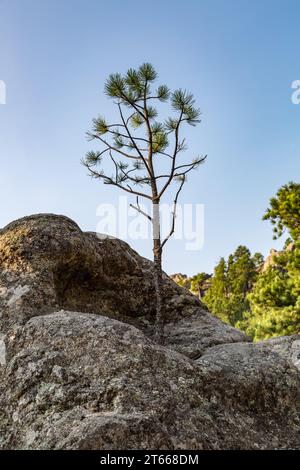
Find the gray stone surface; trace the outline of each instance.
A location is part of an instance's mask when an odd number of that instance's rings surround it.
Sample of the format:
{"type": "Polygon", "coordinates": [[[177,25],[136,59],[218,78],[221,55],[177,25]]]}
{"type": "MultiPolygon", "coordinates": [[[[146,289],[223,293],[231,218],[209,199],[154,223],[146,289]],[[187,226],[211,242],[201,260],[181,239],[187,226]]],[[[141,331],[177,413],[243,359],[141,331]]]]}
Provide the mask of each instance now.
{"type": "Polygon", "coordinates": [[[8,339],[11,356],[6,368],[2,368],[0,404],[1,447],[7,449],[179,449],[300,448],[299,436],[300,372],[276,353],[259,349],[253,344],[241,343],[216,346],[208,350],[197,362],[172,350],[156,345],[139,330],[130,325],[97,315],[61,311],[57,313],[31,318],[22,329],[21,334],[8,339]]]}
{"type": "Polygon", "coordinates": [[[251,341],[242,332],[224,323],[220,322],[218,318],[212,316],[206,312],[199,312],[190,317],[183,318],[173,323],[168,323],[165,328],[166,334],[166,345],[193,359],[197,359],[204,353],[206,349],[219,344],[228,343],[232,343],[244,341],[251,341]]]}
{"type": "Polygon", "coordinates": [[[25,218],[10,224],[0,232],[0,449],[273,449],[300,448],[299,423],[300,404],[299,337],[280,338],[262,343],[249,343],[245,335],[224,324],[203,309],[199,300],[165,276],[164,282],[167,308],[166,347],[157,346],[151,339],[155,309],[151,261],[142,258],[125,243],[115,239],[98,239],[94,233],[83,233],[74,222],[63,216],[39,215],[25,218]]]}
{"type": "Polygon", "coordinates": [[[273,338],[259,343],[256,343],[262,348],[266,348],[272,350],[276,352],[281,356],[292,362],[300,371],[300,335],[292,335],[290,336],[285,336],[273,338]]]}
{"type": "MultiPolygon", "coordinates": [[[[151,335],[155,312],[155,297],[153,293],[153,263],[140,256],[123,241],[110,238],[100,239],[93,233],[83,233],[76,223],[66,217],[48,214],[29,216],[13,222],[4,228],[0,234],[0,332],[4,333],[11,328],[15,329],[33,316],[50,313],[62,309],[105,315],[134,325],[151,335]]],[[[166,275],[164,281],[167,315],[167,322],[175,323],[184,319],[176,331],[172,326],[167,340],[181,351],[197,355],[207,345],[246,340],[245,335],[229,327],[203,309],[199,300],[185,289],[180,287],[166,275]],[[188,328],[193,331],[185,341],[186,331],[182,336],[182,331],[188,328]],[[189,326],[190,317],[193,323],[189,326]]]]}

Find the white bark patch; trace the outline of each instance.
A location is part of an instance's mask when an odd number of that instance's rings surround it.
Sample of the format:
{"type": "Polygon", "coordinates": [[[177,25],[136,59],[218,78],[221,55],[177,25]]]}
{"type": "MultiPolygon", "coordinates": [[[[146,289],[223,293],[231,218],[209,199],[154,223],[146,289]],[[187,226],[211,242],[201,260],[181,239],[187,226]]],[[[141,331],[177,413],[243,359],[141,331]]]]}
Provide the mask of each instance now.
{"type": "Polygon", "coordinates": [[[1,335],[0,333],[0,365],[2,366],[6,365],[6,347],[4,339],[4,335],[1,335]]]}
{"type": "Polygon", "coordinates": [[[7,306],[12,306],[14,304],[19,300],[20,300],[23,295],[27,293],[30,289],[30,287],[26,285],[24,286],[17,286],[16,288],[10,289],[10,292],[11,296],[7,303],[9,305],[7,306]]]}

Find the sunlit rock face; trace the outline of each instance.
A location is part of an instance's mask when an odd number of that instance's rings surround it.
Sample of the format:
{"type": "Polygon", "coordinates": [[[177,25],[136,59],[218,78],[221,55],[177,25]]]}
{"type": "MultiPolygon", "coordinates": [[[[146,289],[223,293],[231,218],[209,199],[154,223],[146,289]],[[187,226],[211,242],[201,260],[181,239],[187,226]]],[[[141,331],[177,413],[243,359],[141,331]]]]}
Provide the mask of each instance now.
{"type": "Polygon", "coordinates": [[[115,239],[99,239],[94,233],[83,233],[74,222],[63,216],[39,215],[17,220],[0,231],[0,449],[273,449],[300,448],[299,421],[300,397],[300,373],[297,368],[299,337],[253,344],[240,332],[224,324],[203,309],[199,300],[165,276],[164,282],[167,308],[166,347],[158,346],[152,339],[152,329],[155,313],[152,262],[141,257],[125,243],[115,239]]]}
{"type": "MultiPolygon", "coordinates": [[[[99,237],[94,233],[83,233],[76,223],[66,217],[48,214],[28,216],[11,223],[0,232],[0,333],[24,324],[32,316],[49,313],[62,309],[90,313],[101,314],[133,324],[151,333],[155,312],[155,301],[153,277],[153,262],[141,257],[123,241],[116,239],[99,237]]],[[[205,349],[205,345],[200,345],[202,336],[209,345],[226,342],[246,340],[245,335],[217,320],[202,308],[200,301],[185,289],[178,286],[166,274],[164,281],[167,315],[167,323],[184,321],[185,328],[191,318],[196,318],[198,332],[195,341],[195,354],[205,349]]],[[[169,339],[175,347],[178,342],[183,353],[187,347],[192,354],[194,338],[185,346],[179,330],[169,339]]]]}

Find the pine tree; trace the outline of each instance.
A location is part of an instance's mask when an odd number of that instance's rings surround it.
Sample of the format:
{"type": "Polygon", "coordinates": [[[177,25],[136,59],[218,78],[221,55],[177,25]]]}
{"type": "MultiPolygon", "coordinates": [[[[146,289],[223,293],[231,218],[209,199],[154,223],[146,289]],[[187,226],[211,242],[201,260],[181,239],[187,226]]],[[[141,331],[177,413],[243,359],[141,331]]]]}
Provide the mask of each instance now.
{"type": "Polygon", "coordinates": [[[270,220],[273,225],[274,239],[281,237],[283,233],[287,230],[292,238],[295,240],[299,239],[300,235],[300,184],[290,182],[279,189],[276,196],[270,199],[270,205],[263,217],[263,220],[270,220]]]}
{"type": "Polygon", "coordinates": [[[205,272],[201,272],[190,278],[190,288],[191,292],[198,296],[200,300],[204,295],[205,287],[205,286],[210,278],[211,276],[205,272]]]}
{"type": "Polygon", "coordinates": [[[300,333],[300,210],[300,184],[290,183],[279,188],[276,196],[270,200],[270,205],[263,218],[270,221],[274,226],[274,238],[279,238],[284,232],[288,232],[292,238],[286,240],[283,251],[278,253],[270,266],[260,274],[252,293],[247,297],[250,303],[251,313],[247,313],[238,326],[243,329],[256,340],[266,339],[274,336],[287,335],[294,333],[300,333]]]}
{"type": "Polygon", "coordinates": [[[249,249],[244,246],[239,246],[234,253],[229,256],[227,262],[222,257],[215,269],[210,289],[208,289],[203,301],[213,313],[227,323],[236,326],[238,322],[242,321],[244,317],[250,310],[249,302],[247,297],[253,286],[256,280],[263,261],[262,255],[257,253],[252,257],[249,249]]]}
{"type": "Polygon", "coordinates": [[[156,320],[155,333],[158,342],[163,343],[165,308],[163,286],[162,257],[163,249],[175,230],[176,209],[179,195],[187,179],[188,173],[199,167],[206,157],[198,156],[190,161],[179,161],[180,155],[186,148],[186,142],[181,133],[184,123],[193,126],[199,123],[200,110],[195,107],[194,96],[181,88],[171,93],[167,85],[161,85],[152,90],[153,85],[158,76],[152,64],[146,63],[136,69],[129,69],[125,75],[117,74],[110,75],[105,86],[105,91],[108,97],[114,100],[118,113],[117,121],[112,124],[101,116],[93,120],[93,129],[88,134],[89,140],[95,140],[103,146],[101,150],[88,152],[83,162],[88,169],[91,176],[101,180],[106,184],[114,186],[136,197],[136,203],[130,206],[143,215],[152,223],[153,235],[154,274],[156,298],[156,320]],[[177,182],[173,204],[172,220],[170,230],[165,238],[161,240],[160,211],[161,200],[173,182],[177,182]],[[175,114],[162,121],[158,119],[158,111],[154,104],[169,102],[175,114]],[[150,201],[152,206],[152,214],[147,214],[140,206],[140,198],[150,201]],[[104,168],[105,160],[109,160],[113,171],[109,174],[104,168]],[[164,172],[165,162],[168,162],[168,169],[164,172]]]}
{"type": "Polygon", "coordinates": [[[227,320],[227,312],[228,298],[229,292],[228,292],[227,269],[227,264],[224,258],[221,258],[215,268],[211,283],[211,286],[208,290],[203,300],[212,313],[220,318],[225,321],[227,320]]]}
{"type": "Polygon", "coordinates": [[[252,293],[250,293],[248,297],[251,309],[251,314],[247,314],[243,320],[238,326],[245,330],[255,340],[261,340],[276,336],[287,335],[295,333],[300,333],[300,243],[297,241],[292,251],[285,251],[278,255],[275,265],[269,267],[263,272],[259,276],[252,293]]]}

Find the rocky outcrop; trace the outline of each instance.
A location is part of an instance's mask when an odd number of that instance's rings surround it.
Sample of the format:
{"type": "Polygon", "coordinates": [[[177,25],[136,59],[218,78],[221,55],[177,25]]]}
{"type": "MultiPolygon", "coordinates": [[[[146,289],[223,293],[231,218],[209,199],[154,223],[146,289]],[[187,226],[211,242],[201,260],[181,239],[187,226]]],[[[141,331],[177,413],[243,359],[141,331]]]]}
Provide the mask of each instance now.
{"type": "Polygon", "coordinates": [[[191,282],[189,277],[185,274],[179,273],[174,273],[176,274],[172,274],[170,277],[175,283],[182,287],[185,287],[186,289],[190,289],[191,285],[191,282]]]}
{"type": "Polygon", "coordinates": [[[281,253],[277,251],[278,250],[272,248],[270,251],[269,255],[266,258],[264,262],[261,270],[263,272],[267,271],[270,267],[274,267],[277,266],[277,261],[276,259],[279,254],[281,253]]]}
{"type": "MultiPolygon", "coordinates": [[[[170,276],[171,279],[177,284],[182,287],[184,287],[189,290],[189,291],[200,299],[203,299],[208,290],[211,286],[212,275],[203,273],[196,275],[192,277],[188,277],[186,274],[177,273],[170,276]]],[[[207,308],[204,303],[203,306],[206,310],[207,308]]]]}
{"type": "Polygon", "coordinates": [[[100,315],[61,311],[57,313],[31,318],[22,329],[22,334],[8,339],[11,356],[1,380],[1,447],[8,449],[183,449],[300,448],[299,435],[300,373],[274,352],[261,350],[253,344],[241,343],[216,346],[207,350],[198,361],[193,361],[174,351],[157,345],[134,327],[100,315]]]}
{"type": "Polygon", "coordinates": [[[295,250],[295,242],[291,242],[286,245],[284,249],[280,251],[276,251],[278,250],[272,248],[269,253],[269,254],[266,258],[261,269],[262,273],[266,271],[270,268],[279,269],[283,270],[282,266],[279,265],[278,261],[278,257],[286,252],[291,252],[295,250]]]}
{"type": "Polygon", "coordinates": [[[166,347],[159,346],[151,339],[155,307],[153,297],[152,262],[142,258],[125,243],[115,239],[99,239],[94,233],[83,233],[75,223],[62,216],[41,215],[24,218],[9,225],[0,232],[0,449],[273,449],[300,448],[299,421],[300,397],[300,374],[295,354],[298,339],[283,338],[255,344],[248,342],[246,336],[204,311],[198,299],[177,285],[165,275],[164,284],[167,304],[166,347]]]}
{"type": "MultiPolygon", "coordinates": [[[[124,242],[110,238],[100,238],[94,233],[83,233],[76,223],[66,217],[46,214],[41,214],[23,218],[12,223],[3,229],[0,235],[0,332],[5,333],[11,328],[16,329],[33,316],[50,313],[62,309],[105,315],[134,325],[151,335],[155,309],[155,298],[153,294],[153,273],[152,262],[141,257],[124,242]]],[[[181,288],[165,274],[164,287],[166,300],[167,322],[175,322],[184,319],[185,329],[189,323],[189,318],[198,317],[195,324],[200,336],[203,329],[204,342],[210,345],[222,342],[241,341],[246,339],[245,335],[217,320],[202,308],[201,302],[185,289],[181,288]]],[[[191,352],[195,341],[195,355],[199,350],[198,332],[188,340],[187,347],[191,352]]],[[[176,346],[180,333],[176,333],[176,338],[171,334],[170,342],[176,346]]],[[[180,351],[186,350],[183,346],[184,338],[180,338],[180,351]]]]}

